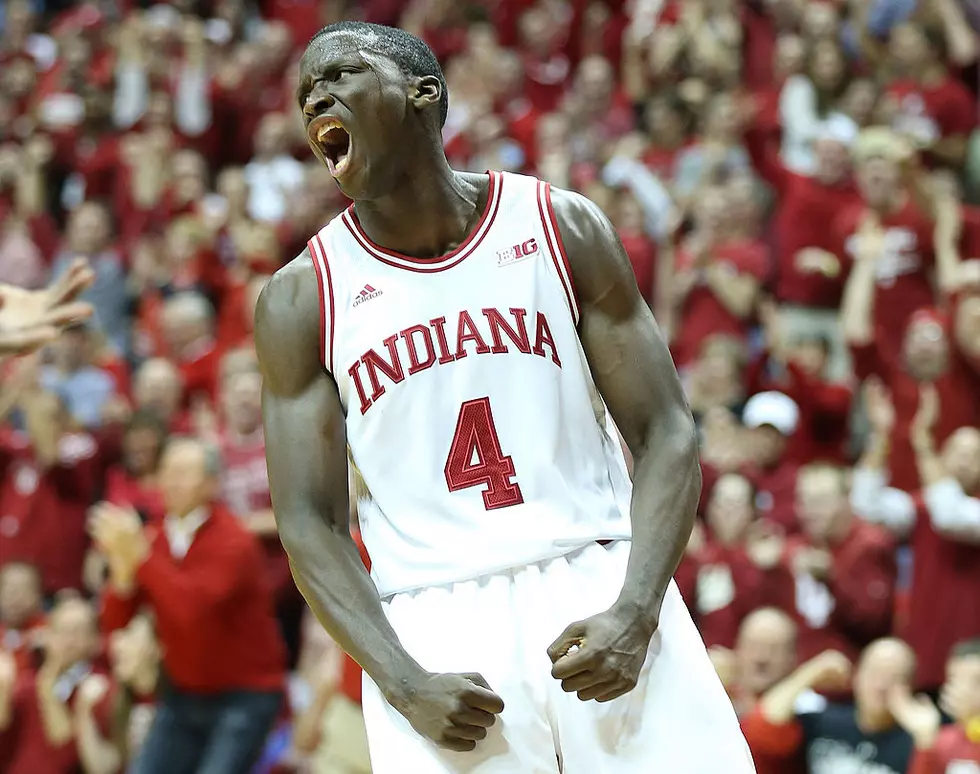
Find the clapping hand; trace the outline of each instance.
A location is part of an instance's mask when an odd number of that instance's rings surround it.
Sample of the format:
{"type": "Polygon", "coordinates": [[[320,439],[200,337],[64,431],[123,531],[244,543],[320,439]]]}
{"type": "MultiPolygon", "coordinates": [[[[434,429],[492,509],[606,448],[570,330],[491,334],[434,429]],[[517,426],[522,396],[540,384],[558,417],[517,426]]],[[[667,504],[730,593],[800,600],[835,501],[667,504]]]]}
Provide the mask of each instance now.
{"type": "Polygon", "coordinates": [[[89,304],[77,301],[78,296],[94,282],[94,273],[84,261],[79,260],[73,263],[66,272],[45,289],[30,291],[0,283],[0,357],[33,351],[54,340],[65,327],[91,317],[93,309],[89,304]]]}
{"type": "Polygon", "coordinates": [[[117,506],[103,502],[93,507],[89,513],[89,532],[98,549],[106,556],[113,582],[118,587],[126,588],[131,585],[136,571],[150,553],[150,544],[138,514],[131,508],[117,506]]]}

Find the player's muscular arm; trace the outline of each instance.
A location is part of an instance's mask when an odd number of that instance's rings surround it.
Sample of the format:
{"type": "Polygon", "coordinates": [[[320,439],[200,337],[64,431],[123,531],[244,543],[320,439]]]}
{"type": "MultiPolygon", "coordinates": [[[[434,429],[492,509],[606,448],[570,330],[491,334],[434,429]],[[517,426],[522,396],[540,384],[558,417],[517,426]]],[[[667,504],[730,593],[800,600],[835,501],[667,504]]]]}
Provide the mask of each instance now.
{"type": "Polygon", "coordinates": [[[569,262],[580,307],[579,333],[595,382],[634,457],[632,509],[633,541],[625,580],[619,599],[609,611],[584,622],[573,624],[551,648],[555,676],[563,679],[565,690],[577,691],[581,699],[609,700],[630,690],[634,685],[656,627],[665,593],[691,533],[701,486],[695,426],[671,357],[653,316],[638,291],[627,256],[611,224],[593,203],[575,194],[555,190],[552,200],[569,262]],[[573,643],[579,646],[577,651],[564,656],[573,643]]]}
{"type": "Polygon", "coordinates": [[[344,412],[336,384],[320,363],[319,301],[315,273],[307,252],[274,276],[260,296],[256,305],[255,342],[263,376],[263,416],[270,487],[278,533],[289,558],[293,577],[315,615],[333,637],[375,681],[391,704],[400,711],[420,734],[449,749],[469,750],[482,738],[504,705],[479,676],[429,674],[405,651],[383,613],[378,593],[364,566],[349,529],[348,471],[344,412]]]}

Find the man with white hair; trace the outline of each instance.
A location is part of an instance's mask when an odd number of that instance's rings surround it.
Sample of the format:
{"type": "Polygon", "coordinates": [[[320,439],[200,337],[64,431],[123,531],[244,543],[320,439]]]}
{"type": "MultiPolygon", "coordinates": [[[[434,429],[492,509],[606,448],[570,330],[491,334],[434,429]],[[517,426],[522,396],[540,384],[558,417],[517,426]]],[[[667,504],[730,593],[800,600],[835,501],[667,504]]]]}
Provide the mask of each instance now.
{"type": "Polygon", "coordinates": [[[162,319],[164,337],[170,355],[175,361],[183,379],[185,400],[199,398],[212,402],[217,390],[217,379],[220,355],[216,347],[214,310],[207,298],[197,292],[183,292],[173,295],[164,305],[162,319]]]}
{"type": "Polygon", "coordinates": [[[153,725],[134,767],[137,774],[188,774],[199,771],[217,774],[237,774],[251,770],[280,708],[284,678],[283,646],[272,610],[272,598],[262,573],[255,570],[263,562],[258,545],[237,519],[217,503],[220,461],[215,450],[192,438],[178,438],[169,443],[160,462],[159,478],[167,512],[158,529],[146,531],[134,509],[102,503],[91,511],[90,532],[97,547],[107,557],[109,580],[102,597],[102,627],[111,632],[126,626],[143,606],[152,611],[161,646],[163,665],[167,677],[153,725]]]}

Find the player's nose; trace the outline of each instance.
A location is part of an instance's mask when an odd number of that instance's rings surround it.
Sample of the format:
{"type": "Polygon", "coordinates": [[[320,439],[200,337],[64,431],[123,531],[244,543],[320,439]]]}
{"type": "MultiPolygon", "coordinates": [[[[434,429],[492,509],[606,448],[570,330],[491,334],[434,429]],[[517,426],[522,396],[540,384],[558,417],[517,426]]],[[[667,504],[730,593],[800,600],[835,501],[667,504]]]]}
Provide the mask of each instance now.
{"type": "Polygon", "coordinates": [[[335,101],[333,97],[325,86],[318,85],[309,94],[303,107],[304,112],[309,119],[312,119],[329,109],[333,105],[335,101]]]}

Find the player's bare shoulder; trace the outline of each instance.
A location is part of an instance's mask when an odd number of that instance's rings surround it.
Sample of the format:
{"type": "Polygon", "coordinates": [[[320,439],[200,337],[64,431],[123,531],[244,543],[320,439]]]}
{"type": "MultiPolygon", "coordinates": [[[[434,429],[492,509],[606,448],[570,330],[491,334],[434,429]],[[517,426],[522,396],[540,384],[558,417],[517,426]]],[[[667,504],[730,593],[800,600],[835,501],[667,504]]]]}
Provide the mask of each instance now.
{"type": "Polygon", "coordinates": [[[551,203],[580,303],[584,306],[599,304],[607,305],[612,302],[628,309],[637,301],[643,303],[637,290],[629,259],[614,227],[598,205],[579,193],[556,188],[551,188],[551,203]]]}
{"type": "Polygon", "coordinates": [[[305,249],[300,255],[277,271],[262,290],[256,303],[254,333],[256,350],[265,378],[280,390],[289,391],[302,388],[321,367],[318,357],[320,332],[320,304],[317,278],[309,250],[305,249]]]}

